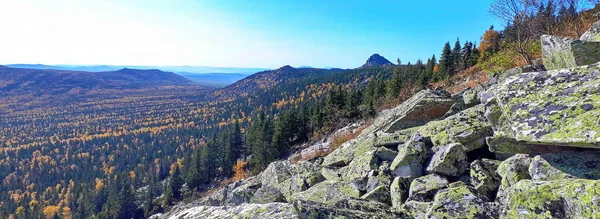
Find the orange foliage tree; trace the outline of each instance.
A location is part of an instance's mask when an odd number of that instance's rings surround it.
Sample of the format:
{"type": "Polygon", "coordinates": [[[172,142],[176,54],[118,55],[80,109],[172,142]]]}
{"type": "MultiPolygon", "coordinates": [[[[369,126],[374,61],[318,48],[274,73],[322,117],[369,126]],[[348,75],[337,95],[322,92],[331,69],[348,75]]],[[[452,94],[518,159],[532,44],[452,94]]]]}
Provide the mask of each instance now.
{"type": "Polygon", "coordinates": [[[234,166],[233,168],[234,170],[234,177],[233,175],[234,180],[240,180],[249,177],[250,174],[249,173],[245,168],[246,164],[246,162],[239,160],[238,160],[234,166]]]}
{"type": "Polygon", "coordinates": [[[494,30],[494,26],[491,26],[484,34],[481,38],[481,41],[479,46],[478,49],[480,52],[480,59],[485,61],[486,60],[492,55],[500,51],[501,36],[499,32],[494,30]]]}

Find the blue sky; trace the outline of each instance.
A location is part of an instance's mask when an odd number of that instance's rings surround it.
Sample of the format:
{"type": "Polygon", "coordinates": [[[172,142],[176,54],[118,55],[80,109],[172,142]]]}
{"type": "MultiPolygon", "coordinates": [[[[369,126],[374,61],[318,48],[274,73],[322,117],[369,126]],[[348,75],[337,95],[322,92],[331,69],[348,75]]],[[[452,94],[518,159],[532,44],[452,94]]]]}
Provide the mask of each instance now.
{"type": "Polygon", "coordinates": [[[0,15],[0,25],[10,30],[9,34],[0,34],[0,63],[82,64],[139,65],[179,65],[276,68],[284,65],[353,68],[361,65],[372,53],[379,53],[394,62],[398,57],[405,62],[429,58],[433,54],[439,54],[444,43],[456,39],[476,41],[490,25],[499,25],[499,21],[487,13],[491,0],[429,1],[388,0],[372,1],[330,1],[308,0],[300,1],[270,0],[254,1],[214,0],[198,1],[172,0],[128,1],[108,0],[104,1],[66,0],[47,1],[43,0],[17,1],[9,0],[3,4],[3,11],[0,15]]]}

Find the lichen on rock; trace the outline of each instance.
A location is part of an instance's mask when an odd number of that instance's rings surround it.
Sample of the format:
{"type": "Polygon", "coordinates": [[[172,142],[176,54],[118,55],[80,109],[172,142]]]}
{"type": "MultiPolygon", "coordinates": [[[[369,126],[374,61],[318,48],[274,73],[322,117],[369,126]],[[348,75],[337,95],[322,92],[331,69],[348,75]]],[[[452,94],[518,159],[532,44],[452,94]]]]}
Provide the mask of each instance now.
{"type": "Polygon", "coordinates": [[[458,187],[448,188],[440,191],[436,194],[432,204],[426,215],[426,218],[498,218],[497,205],[493,203],[489,203],[486,197],[478,194],[474,188],[467,186],[460,186],[458,187]]]}
{"type": "Polygon", "coordinates": [[[470,164],[470,175],[471,183],[474,187],[480,194],[485,195],[492,200],[495,198],[497,192],[501,182],[501,178],[497,171],[498,167],[501,162],[499,161],[487,159],[480,160],[476,160],[470,164]]]}
{"type": "Polygon", "coordinates": [[[416,179],[412,181],[410,185],[409,192],[409,200],[424,201],[431,201],[436,192],[441,189],[446,188],[449,183],[447,179],[443,176],[436,174],[430,174],[416,179]]]}
{"type": "Polygon", "coordinates": [[[424,166],[424,162],[427,156],[431,154],[429,146],[430,147],[428,139],[424,138],[417,134],[399,148],[399,153],[393,161],[390,167],[396,176],[414,178],[418,177],[423,175],[424,166]]]}
{"type": "Polygon", "coordinates": [[[595,180],[573,179],[563,179],[554,181],[543,181],[521,180],[507,191],[507,202],[502,211],[503,218],[600,218],[600,181],[595,180]]]}
{"type": "Polygon", "coordinates": [[[460,175],[467,170],[468,164],[466,155],[462,145],[458,143],[454,143],[440,148],[433,156],[431,159],[431,161],[427,167],[427,173],[435,173],[442,174],[448,176],[452,176],[456,177],[460,175]]]}
{"type": "Polygon", "coordinates": [[[542,72],[525,73],[510,77],[486,91],[493,98],[484,100],[489,111],[493,111],[492,115],[502,119],[489,119],[494,129],[494,136],[509,139],[527,145],[560,146],[600,148],[600,68],[599,64],[588,65],[575,68],[542,72]]]}

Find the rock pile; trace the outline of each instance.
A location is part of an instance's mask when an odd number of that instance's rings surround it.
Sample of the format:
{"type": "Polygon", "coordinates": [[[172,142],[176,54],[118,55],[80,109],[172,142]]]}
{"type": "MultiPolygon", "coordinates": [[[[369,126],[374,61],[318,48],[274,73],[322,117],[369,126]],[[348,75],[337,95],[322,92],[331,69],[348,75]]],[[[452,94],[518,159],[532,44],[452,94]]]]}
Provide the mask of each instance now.
{"type": "MultiPolygon", "coordinates": [[[[345,143],[327,157],[292,164],[287,161],[274,162],[261,174],[249,179],[233,183],[222,190],[191,205],[179,206],[161,217],[169,218],[191,217],[266,218],[326,218],[330,217],[355,218],[600,218],[600,63],[576,67],[572,66],[580,63],[577,57],[574,62],[556,62],[552,57],[564,58],[563,54],[555,54],[555,46],[544,43],[545,61],[549,60],[552,71],[523,73],[507,76],[503,79],[453,96],[441,91],[424,90],[403,104],[381,116],[357,138],[345,143]]],[[[588,40],[595,38],[595,33],[590,32],[581,39],[588,40]]],[[[590,44],[589,50],[596,50],[594,45],[590,44]]]]}

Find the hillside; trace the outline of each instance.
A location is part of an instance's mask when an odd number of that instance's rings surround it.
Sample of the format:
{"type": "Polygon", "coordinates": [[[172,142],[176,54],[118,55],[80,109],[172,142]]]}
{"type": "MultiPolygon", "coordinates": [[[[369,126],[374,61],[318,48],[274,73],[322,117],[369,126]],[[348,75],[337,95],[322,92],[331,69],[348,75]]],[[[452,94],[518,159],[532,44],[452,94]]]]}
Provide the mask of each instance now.
{"type": "Polygon", "coordinates": [[[55,94],[66,93],[73,90],[116,89],[134,89],[164,86],[194,86],[193,82],[188,80],[183,77],[170,72],[165,72],[157,70],[147,70],[123,69],[115,71],[101,72],[84,72],[56,70],[25,69],[4,67],[0,69],[0,92],[11,93],[50,93],[55,94]]]}
{"type": "Polygon", "coordinates": [[[332,141],[323,141],[307,148],[332,149],[304,160],[293,156],[288,159],[272,162],[261,172],[253,176],[224,184],[191,203],[180,203],[164,214],[156,214],[153,218],[401,218],[597,218],[600,213],[600,193],[597,189],[600,185],[600,122],[600,57],[595,56],[600,37],[600,22],[596,22],[581,41],[547,35],[542,37],[543,65],[553,70],[536,72],[532,66],[519,67],[500,73],[486,82],[453,95],[443,90],[423,90],[393,109],[381,112],[367,127],[353,130],[355,137],[334,148],[332,141]]]}
{"type": "Polygon", "coordinates": [[[272,88],[281,84],[291,83],[311,77],[321,76],[337,71],[331,70],[308,68],[294,68],[290,66],[284,66],[275,70],[262,71],[249,76],[235,83],[215,92],[215,97],[227,99],[233,98],[244,97],[248,95],[255,90],[272,88]]]}

